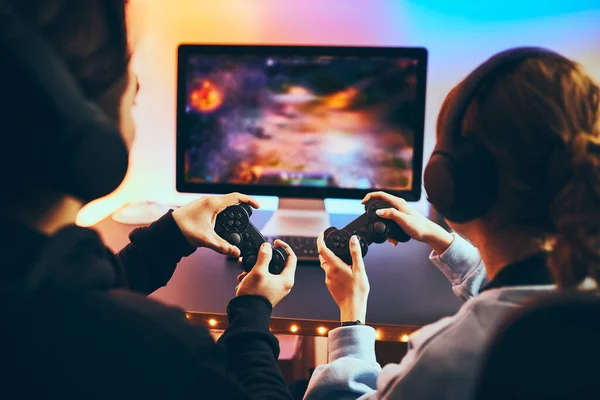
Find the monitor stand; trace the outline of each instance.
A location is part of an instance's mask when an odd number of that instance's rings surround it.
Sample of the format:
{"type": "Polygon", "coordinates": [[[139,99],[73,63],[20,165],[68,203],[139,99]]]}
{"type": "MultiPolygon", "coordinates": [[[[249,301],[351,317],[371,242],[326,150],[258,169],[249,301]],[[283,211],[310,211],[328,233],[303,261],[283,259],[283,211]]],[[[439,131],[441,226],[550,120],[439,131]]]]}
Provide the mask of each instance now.
{"type": "Polygon", "coordinates": [[[270,219],[265,225],[261,232],[264,236],[273,237],[289,236],[316,237],[330,227],[330,219],[325,207],[325,201],[322,199],[287,199],[279,199],[279,203],[278,208],[270,219]]]}

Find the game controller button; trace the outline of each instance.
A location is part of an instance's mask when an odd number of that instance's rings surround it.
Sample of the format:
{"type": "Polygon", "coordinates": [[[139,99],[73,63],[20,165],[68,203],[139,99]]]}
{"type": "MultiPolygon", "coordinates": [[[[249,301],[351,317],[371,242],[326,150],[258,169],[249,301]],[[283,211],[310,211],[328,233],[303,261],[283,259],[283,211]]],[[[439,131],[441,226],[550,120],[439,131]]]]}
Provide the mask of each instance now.
{"type": "Polygon", "coordinates": [[[373,232],[378,235],[382,235],[386,233],[387,227],[384,222],[378,221],[380,222],[376,222],[373,226],[373,232]]]}
{"type": "Polygon", "coordinates": [[[342,242],[340,245],[340,248],[346,248],[346,244],[342,242]]]}
{"type": "Polygon", "coordinates": [[[234,213],[231,212],[228,214],[228,218],[233,219],[235,217],[234,213]]]}
{"type": "Polygon", "coordinates": [[[239,227],[243,224],[239,221],[235,221],[235,226],[237,227],[239,227]]]}
{"type": "Polygon", "coordinates": [[[336,242],[335,243],[334,241],[333,246],[336,248],[340,247],[340,243],[336,242]]]}
{"type": "Polygon", "coordinates": [[[237,233],[232,233],[227,237],[227,241],[231,244],[235,246],[239,245],[240,244],[242,240],[239,234],[237,233]]]}
{"type": "Polygon", "coordinates": [[[340,241],[341,239],[338,235],[334,235],[332,239],[335,241],[340,241]]]}
{"type": "Polygon", "coordinates": [[[243,219],[244,215],[241,213],[237,213],[236,216],[238,219],[243,219]]]}
{"type": "Polygon", "coordinates": [[[232,226],[234,225],[234,221],[233,220],[229,220],[228,222],[227,220],[227,225],[231,227],[232,226]]]}
{"type": "Polygon", "coordinates": [[[282,268],[274,263],[271,263],[269,266],[269,272],[272,274],[277,275],[281,273],[282,272],[282,268]]]}
{"type": "Polygon", "coordinates": [[[245,260],[245,265],[250,268],[251,268],[256,264],[257,260],[257,256],[255,255],[249,255],[245,260]]]}

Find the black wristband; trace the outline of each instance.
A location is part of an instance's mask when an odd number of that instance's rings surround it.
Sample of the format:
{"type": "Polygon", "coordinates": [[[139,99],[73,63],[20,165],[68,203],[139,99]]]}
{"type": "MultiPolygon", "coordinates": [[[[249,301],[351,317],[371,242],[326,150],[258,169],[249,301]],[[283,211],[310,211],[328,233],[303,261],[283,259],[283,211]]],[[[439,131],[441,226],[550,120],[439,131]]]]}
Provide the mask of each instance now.
{"type": "Polygon", "coordinates": [[[343,327],[347,326],[364,325],[360,320],[355,320],[357,321],[349,321],[341,322],[341,326],[343,327]]]}

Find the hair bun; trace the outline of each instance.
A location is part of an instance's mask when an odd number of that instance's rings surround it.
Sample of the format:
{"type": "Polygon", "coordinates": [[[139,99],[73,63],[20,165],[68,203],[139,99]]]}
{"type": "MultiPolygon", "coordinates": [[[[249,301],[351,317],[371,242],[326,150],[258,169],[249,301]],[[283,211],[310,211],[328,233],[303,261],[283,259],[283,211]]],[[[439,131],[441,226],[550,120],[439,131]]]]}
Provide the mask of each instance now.
{"type": "Polygon", "coordinates": [[[596,207],[600,208],[600,187],[598,183],[600,182],[600,138],[584,133],[580,133],[573,136],[569,144],[569,154],[573,172],[573,179],[577,182],[582,182],[585,186],[585,188],[594,200],[593,202],[596,207]]]}
{"type": "Polygon", "coordinates": [[[572,160],[573,166],[590,165],[597,167],[600,165],[600,138],[587,133],[579,133],[572,136],[569,142],[568,150],[572,160]]]}
{"type": "Polygon", "coordinates": [[[600,284],[600,146],[598,138],[588,134],[581,133],[573,136],[567,146],[572,168],[572,176],[561,188],[552,202],[550,209],[555,231],[553,250],[550,255],[550,265],[559,283],[563,286],[574,286],[587,277],[592,277],[600,284]]]}

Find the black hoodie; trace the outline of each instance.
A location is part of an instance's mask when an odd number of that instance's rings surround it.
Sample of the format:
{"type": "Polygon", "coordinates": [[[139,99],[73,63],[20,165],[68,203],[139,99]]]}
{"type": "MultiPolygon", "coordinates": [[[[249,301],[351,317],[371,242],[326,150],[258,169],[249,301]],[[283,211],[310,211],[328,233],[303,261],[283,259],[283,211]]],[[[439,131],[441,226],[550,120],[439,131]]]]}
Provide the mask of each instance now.
{"type": "Polygon", "coordinates": [[[279,351],[277,339],[269,332],[271,304],[261,296],[244,296],[233,299],[228,306],[229,327],[216,344],[206,329],[188,323],[184,312],[144,297],[167,283],[180,259],[194,252],[169,213],[150,226],[134,230],[130,236],[131,243],[115,256],[103,244],[97,233],[90,229],[72,226],[61,230],[51,237],[46,237],[21,225],[6,221],[0,221],[0,249],[2,256],[0,270],[0,362],[3,366],[0,381],[0,399],[55,399],[76,398],[80,399],[147,398],[174,399],[190,398],[223,399],[291,399],[276,361],[279,351]]]}

